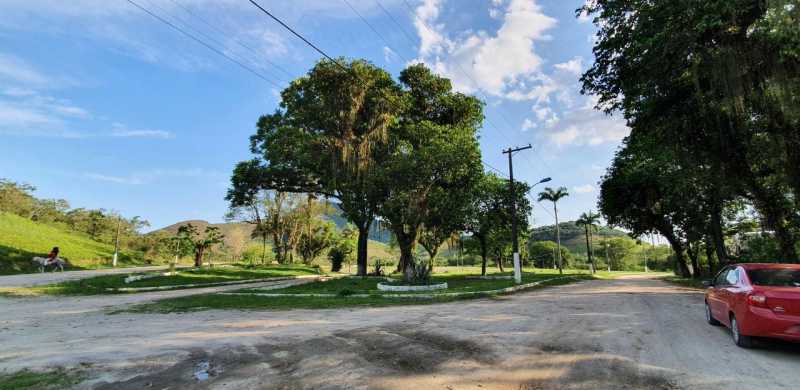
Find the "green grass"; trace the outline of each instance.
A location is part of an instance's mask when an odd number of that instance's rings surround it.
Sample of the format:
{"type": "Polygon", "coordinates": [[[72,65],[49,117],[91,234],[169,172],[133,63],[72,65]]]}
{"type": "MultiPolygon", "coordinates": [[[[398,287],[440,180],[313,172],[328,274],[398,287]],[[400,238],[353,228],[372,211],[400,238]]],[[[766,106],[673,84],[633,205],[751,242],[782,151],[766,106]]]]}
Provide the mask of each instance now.
{"type": "MultiPolygon", "coordinates": [[[[370,307],[425,304],[449,302],[460,300],[495,296],[489,293],[457,297],[443,295],[430,299],[406,299],[382,297],[383,292],[377,290],[378,279],[344,278],[321,282],[313,282],[283,289],[267,291],[271,293],[326,293],[339,294],[335,297],[266,297],[254,295],[238,295],[208,294],[160,300],[152,303],[135,306],[121,312],[152,313],[165,313],[220,309],[255,310],[327,309],[350,307],[370,307]],[[372,294],[368,297],[352,297],[351,294],[372,294]]],[[[514,285],[512,280],[467,280],[463,274],[449,277],[437,276],[437,280],[447,280],[451,287],[446,292],[477,292],[497,289],[514,285]]],[[[560,279],[545,283],[538,287],[571,283],[577,280],[591,277],[587,275],[574,274],[572,278],[560,279]]],[[[526,275],[523,281],[529,282],[555,278],[555,275],[526,275]]],[[[239,290],[239,292],[254,291],[249,289],[239,290]]]]}
{"type": "MultiPolygon", "coordinates": [[[[85,235],[60,229],[55,227],[38,223],[22,217],[0,211],[0,275],[33,272],[37,269],[31,265],[31,258],[35,256],[46,256],[54,246],[58,246],[60,250],[60,256],[67,259],[73,268],[86,269],[108,267],[114,251],[113,245],[98,242],[85,235]]],[[[144,265],[145,263],[138,254],[122,250],[118,261],[120,266],[131,266],[144,265]]]]}
{"type": "Polygon", "coordinates": [[[700,289],[706,289],[702,284],[703,279],[682,278],[677,276],[672,275],[670,276],[666,276],[660,279],[669,283],[685,287],[700,289]]]}
{"type": "Polygon", "coordinates": [[[82,376],[76,373],[63,370],[57,370],[40,372],[25,370],[10,374],[0,374],[0,390],[17,390],[21,389],[36,390],[51,390],[68,388],[77,384],[82,380],[82,376]]]}
{"type": "Polygon", "coordinates": [[[0,294],[15,296],[36,295],[87,295],[110,294],[119,293],[108,289],[131,287],[149,287],[174,286],[246,280],[279,277],[309,275],[319,274],[316,268],[299,265],[280,265],[282,266],[244,267],[227,267],[192,269],[178,271],[177,275],[156,277],[125,284],[124,279],[131,274],[121,275],[107,275],[43,286],[9,289],[0,289],[0,294]]]}

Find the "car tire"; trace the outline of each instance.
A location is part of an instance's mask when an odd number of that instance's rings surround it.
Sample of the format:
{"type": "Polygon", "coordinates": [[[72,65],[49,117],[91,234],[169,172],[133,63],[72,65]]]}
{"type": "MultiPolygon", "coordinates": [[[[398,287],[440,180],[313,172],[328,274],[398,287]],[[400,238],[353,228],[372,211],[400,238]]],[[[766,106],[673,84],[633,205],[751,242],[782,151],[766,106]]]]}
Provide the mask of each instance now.
{"type": "Polygon", "coordinates": [[[705,311],[706,319],[707,323],[713,326],[719,326],[722,324],[714,318],[711,312],[710,306],[709,305],[707,301],[705,304],[705,311]]]}
{"type": "Polygon", "coordinates": [[[753,345],[753,338],[749,336],[741,335],[737,321],[735,315],[731,314],[731,333],[734,341],[737,346],[744,348],[751,348],[753,345]]]}

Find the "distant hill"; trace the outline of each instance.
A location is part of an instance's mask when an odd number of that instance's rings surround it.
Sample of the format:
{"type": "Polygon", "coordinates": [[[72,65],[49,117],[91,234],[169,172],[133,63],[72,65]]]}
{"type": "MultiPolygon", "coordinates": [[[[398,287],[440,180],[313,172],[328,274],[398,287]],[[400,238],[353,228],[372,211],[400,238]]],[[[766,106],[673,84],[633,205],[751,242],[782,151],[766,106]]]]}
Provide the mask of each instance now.
{"type": "Polygon", "coordinates": [[[153,234],[157,232],[165,232],[172,235],[176,234],[179,228],[184,225],[191,224],[196,227],[199,232],[203,232],[208,225],[219,228],[220,232],[225,236],[224,240],[226,244],[230,245],[229,241],[236,235],[234,231],[239,231],[243,235],[240,237],[250,237],[255,225],[243,222],[218,223],[214,224],[204,220],[187,220],[185,221],[181,221],[149,233],[149,234],[153,234]]]}
{"type": "MultiPolygon", "coordinates": [[[[72,232],[52,226],[41,224],[13,214],[0,212],[0,274],[12,274],[24,272],[32,272],[36,269],[31,264],[31,257],[36,256],[46,256],[54,246],[58,246],[60,250],[60,256],[67,259],[74,268],[98,268],[110,266],[114,250],[113,245],[98,242],[83,234],[72,232]]],[[[118,260],[119,266],[128,266],[141,265],[145,263],[140,254],[128,251],[122,251],[118,260]]]]}
{"type": "MultiPolygon", "coordinates": [[[[585,238],[585,231],[583,227],[576,225],[574,221],[568,221],[559,223],[560,236],[562,245],[574,253],[584,253],[586,249],[585,238]]],[[[555,225],[547,225],[539,227],[533,229],[531,239],[537,241],[556,241],[556,232],[555,225]]],[[[627,236],[626,232],[604,226],[600,226],[598,231],[595,232],[595,237],[614,237],[627,236]]]]}

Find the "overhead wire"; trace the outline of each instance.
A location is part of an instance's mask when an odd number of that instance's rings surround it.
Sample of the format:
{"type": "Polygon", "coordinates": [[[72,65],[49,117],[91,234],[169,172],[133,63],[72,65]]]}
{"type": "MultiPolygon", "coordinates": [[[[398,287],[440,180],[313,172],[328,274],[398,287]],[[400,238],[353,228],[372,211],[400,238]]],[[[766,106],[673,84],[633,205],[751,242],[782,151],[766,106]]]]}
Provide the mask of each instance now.
{"type": "MultiPolygon", "coordinates": [[[[245,44],[238,39],[231,38],[231,41],[248,51],[254,54],[257,58],[266,62],[275,68],[279,70],[284,74],[289,77],[290,80],[296,78],[293,74],[283,67],[258,53],[258,51],[250,46],[245,44]]],[[[223,36],[229,35],[224,31],[193,11],[188,7],[176,0],[169,0],[174,4],[180,8],[191,17],[196,19],[223,36]]]]}
{"type": "MultiPolygon", "coordinates": [[[[484,99],[489,100],[489,96],[482,92],[481,91],[480,84],[467,72],[463,68],[460,63],[454,62],[459,71],[470,80],[479,94],[483,95],[484,99]]],[[[403,0],[403,2],[408,9],[411,16],[427,31],[431,34],[436,34],[427,25],[424,20],[423,20],[417,16],[413,8],[407,0],[403,0]]],[[[513,143],[510,137],[497,126],[490,118],[486,117],[487,122],[498,132],[502,134],[509,143],[513,143]]],[[[510,121],[503,112],[499,112],[500,108],[498,106],[498,114],[506,123],[510,128],[514,128],[510,121]]],[[[524,160],[532,167],[536,165],[531,161],[527,155],[523,155],[524,160]]],[[[542,163],[552,171],[552,170],[546,162],[537,155],[542,163]]],[[[413,40],[407,37],[413,44],[414,44],[413,40]]],[[[374,1],[378,2],[380,1],[376,0],[374,1]]]]}
{"type": "Polygon", "coordinates": [[[284,88],[276,82],[268,78],[259,72],[230,56],[208,43],[188,32],[182,28],[158,15],[145,7],[132,0],[126,0],[126,1],[152,17],[184,35],[219,55],[225,58],[251,73],[257,77],[269,83],[278,88],[284,88]]]}
{"type": "MultiPolygon", "coordinates": [[[[344,70],[347,71],[345,67],[326,53],[284,22],[279,18],[265,9],[259,4],[253,0],[247,0],[260,10],[292,33],[293,34],[326,58],[336,64],[344,70]]],[[[484,161],[481,161],[483,165],[506,176],[508,176],[498,169],[488,164],[484,161]]]]}

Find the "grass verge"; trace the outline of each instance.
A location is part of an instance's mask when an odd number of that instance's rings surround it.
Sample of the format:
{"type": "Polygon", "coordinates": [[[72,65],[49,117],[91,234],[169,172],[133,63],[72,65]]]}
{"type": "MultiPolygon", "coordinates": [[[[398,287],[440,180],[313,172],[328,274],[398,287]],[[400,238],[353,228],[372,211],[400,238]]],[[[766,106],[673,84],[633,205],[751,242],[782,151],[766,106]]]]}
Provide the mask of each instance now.
{"type": "Polygon", "coordinates": [[[706,289],[702,284],[703,279],[684,278],[676,276],[666,276],[660,279],[666,282],[684,287],[699,289],[706,289]]]}
{"type": "Polygon", "coordinates": [[[107,275],[49,285],[23,288],[5,289],[0,289],[0,294],[8,296],[59,295],[97,295],[122,293],[108,289],[125,288],[174,286],[204,284],[291,276],[314,275],[319,273],[318,269],[312,267],[297,265],[281,265],[283,266],[243,267],[227,267],[180,270],[176,275],[166,276],[159,276],[126,284],[123,280],[131,274],[115,275],[107,275]]]}
{"type": "MultiPolygon", "coordinates": [[[[160,300],[155,302],[131,307],[114,313],[167,313],[196,311],[216,309],[255,310],[327,309],[351,307],[375,307],[440,303],[462,300],[498,296],[490,293],[456,297],[443,295],[428,299],[390,298],[381,296],[375,286],[379,280],[371,279],[336,279],[325,282],[314,282],[268,292],[293,293],[336,293],[337,297],[265,297],[254,295],[239,295],[207,294],[160,300]],[[368,297],[352,297],[351,294],[372,294],[368,297]]],[[[464,292],[495,290],[513,285],[513,281],[483,280],[458,281],[455,288],[459,291],[464,292]]],[[[543,283],[535,288],[572,283],[578,280],[592,278],[589,275],[575,274],[570,278],[558,279],[543,283]]],[[[554,275],[530,275],[524,282],[528,283],[554,278],[554,275]]],[[[447,283],[456,282],[457,277],[453,277],[447,283]]],[[[240,292],[256,291],[252,289],[240,290],[240,292]]],[[[445,292],[455,292],[451,288],[445,292]]]]}
{"type": "Polygon", "coordinates": [[[76,372],[64,370],[58,370],[38,372],[38,371],[25,370],[9,374],[0,374],[0,390],[16,390],[20,389],[39,390],[51,390],[68,388],[77,384],[82,380],[82,376],[76,372]]]}

